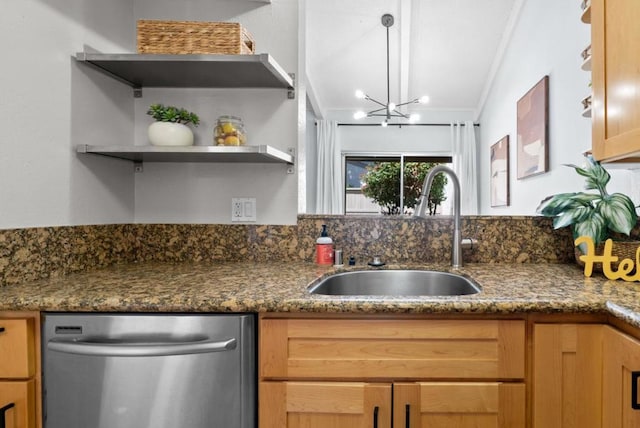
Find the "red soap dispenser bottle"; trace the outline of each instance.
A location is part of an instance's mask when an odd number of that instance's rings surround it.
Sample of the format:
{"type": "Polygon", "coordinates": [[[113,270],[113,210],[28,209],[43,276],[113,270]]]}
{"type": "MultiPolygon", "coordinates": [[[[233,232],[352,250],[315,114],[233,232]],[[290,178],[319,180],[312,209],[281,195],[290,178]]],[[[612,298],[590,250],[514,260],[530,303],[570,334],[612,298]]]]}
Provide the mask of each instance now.
{"type": "Polygon", "coordinates": [[[316,263],[320,265],[332,265],[334,260],[333,255],[333,241],[328,235],[327,229],[326,225],[322,225],[322,229],[320,237],[316,240],[316,263]]]}

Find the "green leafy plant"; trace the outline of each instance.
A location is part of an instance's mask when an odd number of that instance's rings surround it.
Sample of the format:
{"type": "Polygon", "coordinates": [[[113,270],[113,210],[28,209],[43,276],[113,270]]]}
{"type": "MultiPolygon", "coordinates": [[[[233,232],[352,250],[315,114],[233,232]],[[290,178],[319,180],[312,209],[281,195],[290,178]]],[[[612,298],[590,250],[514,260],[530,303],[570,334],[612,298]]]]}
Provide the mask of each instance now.
{"type": "MultiPolygon", "coordinates": [[[[574,239],[581,236],[590,236],[596,245],[608,239],[615,232],[629,236],[638,219],[634,204],[628,196],[620,193],[609,194],[605,189],[610,180],[610,174],[596,161],[588,155],[588,165],[584,168],[573,165],[566,165],[574,168],[579,175],[585,177],[586,181],[585,190],[595,190],[595,193],[578,192],[574,193],[562,193],[545,198],[537,208],[537,212],[548,217],[553,217],[554,228],[556,229],[572,225],[574,239]]],[[[584,248],[580,248],[583,253],[584,248]]]]}
{"type": "MultiPolygon", "coordinates": [[[[368,167],[362,178],[364,184],[362,190],[364,195],[371,198],[385,209],[385,214],[395,215],[402,214],[400,198],[400,162],[376,162],[368,167]]],[[[404,166],[404,175],[403,179],[404,187],[404,208],[414,208],[418,202],[425,176],[438,163],[418,162],[407,162],[404,166]]],[[[428,202],[429,214],[434,215],[438,206],[446,199],[444,192],[448,179],[444,174],[438,174],[434,180],[428,202]]]]}
{"type": "Polygon", "coordinates": [[[194,113],[190,112],[183,108],[179,108],[174,106],[165,106],[162,104],[153,104],[148,108],[147,114],[153,117],[156,121],[186,124],[192,123],[195,127],[199,124],[200,120],[198,116],[194,113]]]}

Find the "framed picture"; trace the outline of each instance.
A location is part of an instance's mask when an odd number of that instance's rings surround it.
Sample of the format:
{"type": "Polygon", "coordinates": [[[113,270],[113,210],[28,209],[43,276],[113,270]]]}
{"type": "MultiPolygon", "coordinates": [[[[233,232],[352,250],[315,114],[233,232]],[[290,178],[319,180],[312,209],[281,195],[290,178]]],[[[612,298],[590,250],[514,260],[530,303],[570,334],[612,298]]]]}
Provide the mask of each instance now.
{"type": "Polygon", "coordinates": [[[491,173],[490,182],[491,207],[509,206],[510,202],[509,183],[509,136],[507,135],[491,146],[490,163],[490,169],[491,173]]]}
{"type": "Polygon", "coordinates": [[[517,178],[520,179],[547,172],[548,168],[548,79],[546,75],[517,102],[517,178]]]}

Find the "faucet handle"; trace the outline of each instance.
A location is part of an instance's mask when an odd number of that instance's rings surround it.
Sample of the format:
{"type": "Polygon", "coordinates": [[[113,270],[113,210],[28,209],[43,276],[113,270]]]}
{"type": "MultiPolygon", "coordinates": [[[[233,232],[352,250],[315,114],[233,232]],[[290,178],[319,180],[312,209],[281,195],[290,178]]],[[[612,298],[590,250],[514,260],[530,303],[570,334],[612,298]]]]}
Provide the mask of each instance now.
{"type": "Polygon", "coordinates": [[[471,250],[478,244],[478,240],[474,238],[464,238],[462,239],[461,240],[461,247],[464,249],[471,249],[471,250]]]}

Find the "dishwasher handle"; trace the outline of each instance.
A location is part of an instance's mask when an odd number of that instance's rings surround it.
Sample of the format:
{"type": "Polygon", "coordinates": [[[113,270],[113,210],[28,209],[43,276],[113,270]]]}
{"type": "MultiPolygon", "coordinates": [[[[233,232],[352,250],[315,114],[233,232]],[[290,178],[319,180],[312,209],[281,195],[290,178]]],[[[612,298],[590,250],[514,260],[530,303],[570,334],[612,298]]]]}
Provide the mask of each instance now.
{"type": "Polygon", "coordinates": [[[54,338],[48,341],[47,346],[48,350],[71,354],[94,356],[137,357],[183,355],[218,352],[228,351],[236,348],[237,344],[236,338],[232,338],[220,341],[214,341],[210,340],[187,342],[146,343],[142,341],[138,342],[125,342],[117,343],[101,342],[95,339],[91,342],[79,340],[54,338]]]}

